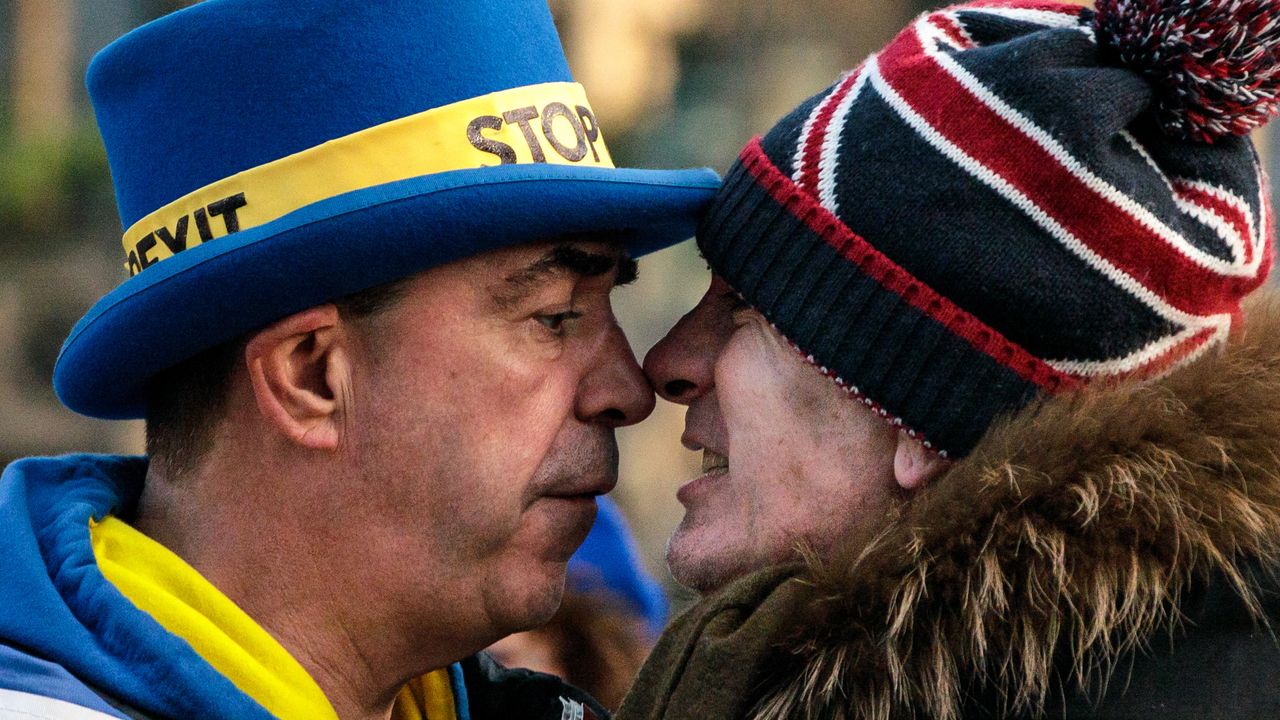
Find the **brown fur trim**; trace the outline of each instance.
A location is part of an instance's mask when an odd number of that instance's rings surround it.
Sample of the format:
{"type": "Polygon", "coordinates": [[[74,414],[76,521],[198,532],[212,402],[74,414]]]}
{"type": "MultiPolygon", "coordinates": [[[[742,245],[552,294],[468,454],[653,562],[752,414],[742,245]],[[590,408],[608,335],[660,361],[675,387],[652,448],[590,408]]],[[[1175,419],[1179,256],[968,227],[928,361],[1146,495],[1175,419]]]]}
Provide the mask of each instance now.
{"type": "Polygon", "coordinates": [[[975,450],[864,539],[850,538],[844,557],[810,561],[811,617],[796,619],[801,633],[788,648],[797,665],[757,707],[757,718],[958,718],[963,691],[977,683],[991,686],[1013,712],[1040,711],[1064,659],[1074,682],[1106,681],[1116,657],[1178,622],[1177,600],[1194,582],[1222,572],[1252,609],[1258,608],[1244,564],[1251,558],[1274,564],[1280,557],[1280,303],[1274,294],[1251,303],[1244,330],[1224,351],[1149,384],[1090,388],[1077,396],[1044,401],[993,427],[975,450]]]}

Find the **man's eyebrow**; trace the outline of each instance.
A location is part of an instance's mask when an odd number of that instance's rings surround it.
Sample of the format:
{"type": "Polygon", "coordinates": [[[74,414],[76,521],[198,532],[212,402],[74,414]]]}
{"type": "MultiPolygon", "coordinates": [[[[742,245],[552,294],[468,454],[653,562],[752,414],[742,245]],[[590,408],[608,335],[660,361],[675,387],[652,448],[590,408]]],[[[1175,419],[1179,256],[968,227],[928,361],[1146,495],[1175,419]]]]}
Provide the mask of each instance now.
{"type": "Polygon", "coordinates": [[[532,263],[507,275],[499,285],[493,288],[494,299],[500,305],[508,307],[519,303],[541,283],[549,277],[567,273],[581,277],[598,277],[616,270],[615,286],[624,285],[634,281],[638,276],[637,263],[623,251],[611,253],[592,252],[571,244],[558,244],[532,263]]]}

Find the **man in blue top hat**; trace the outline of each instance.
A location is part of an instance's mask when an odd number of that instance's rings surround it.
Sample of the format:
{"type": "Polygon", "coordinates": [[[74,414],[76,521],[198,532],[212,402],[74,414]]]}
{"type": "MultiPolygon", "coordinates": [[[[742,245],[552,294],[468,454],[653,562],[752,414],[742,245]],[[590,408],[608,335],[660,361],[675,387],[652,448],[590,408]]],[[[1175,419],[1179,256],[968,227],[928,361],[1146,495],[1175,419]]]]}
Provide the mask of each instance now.
{"type": "Polygon", "coordinates": [[[652,409],[653,397],[610,310],[610,290],[634,275],[634,256],[684,238],[718,181],[712,172],[615,169],[583,88],[573,83],[543,0],[475,0],[465,3],[209,0],[134,31],[98,54],[87,79],[111,165],[124,231],[123,264],[131,276],[90,310],[66,339],[53,385],[68,408],[94,417],[147,419],[148,457],[33,457],[6,469],[0,491],[0,717],[379,718],[591,717],[603,713],[589,698],[548,677],[500,668],[473,653],[500,637],[545,621],[560,602],[566,563],[591,526],[596,500],[616,483],[615,427],[638,422],[652,409]]]}

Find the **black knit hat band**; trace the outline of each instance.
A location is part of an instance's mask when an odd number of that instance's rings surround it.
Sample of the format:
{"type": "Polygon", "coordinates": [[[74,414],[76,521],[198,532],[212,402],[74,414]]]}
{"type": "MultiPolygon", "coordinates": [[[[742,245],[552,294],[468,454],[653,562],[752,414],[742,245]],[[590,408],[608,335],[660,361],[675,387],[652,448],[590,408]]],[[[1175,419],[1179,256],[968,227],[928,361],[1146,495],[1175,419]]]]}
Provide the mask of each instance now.
{"type": "Polygon", "coordinates": [[[1026,404],[1042,389],[1052,391],[1071,383],[928,288],[855,235],[793,184],[753,142],[726,176],[725,185],[699,228],[698,243],[711,268],[760,311],[816,368],[895,425],[899,425],[944,456],[962,456],[972,448],[998,414],[1026,404]]]}

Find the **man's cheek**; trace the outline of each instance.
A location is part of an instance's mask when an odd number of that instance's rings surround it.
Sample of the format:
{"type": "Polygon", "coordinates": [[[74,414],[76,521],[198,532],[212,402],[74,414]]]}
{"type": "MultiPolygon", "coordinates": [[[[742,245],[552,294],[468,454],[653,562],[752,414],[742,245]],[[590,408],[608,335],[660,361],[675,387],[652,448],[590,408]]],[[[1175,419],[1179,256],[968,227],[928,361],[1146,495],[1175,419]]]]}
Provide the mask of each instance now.
{"type": "Polygon", "coordinates": [[[501,408],[508,420],[507,424],[515,433],[515,437],[537,438],[536,442],[548,444],[568,418],[574,415],[575,410],[577,383],[553,378],[547,378],[534,387],[512,387],[494,401],[494,408],[501,408]]]}

